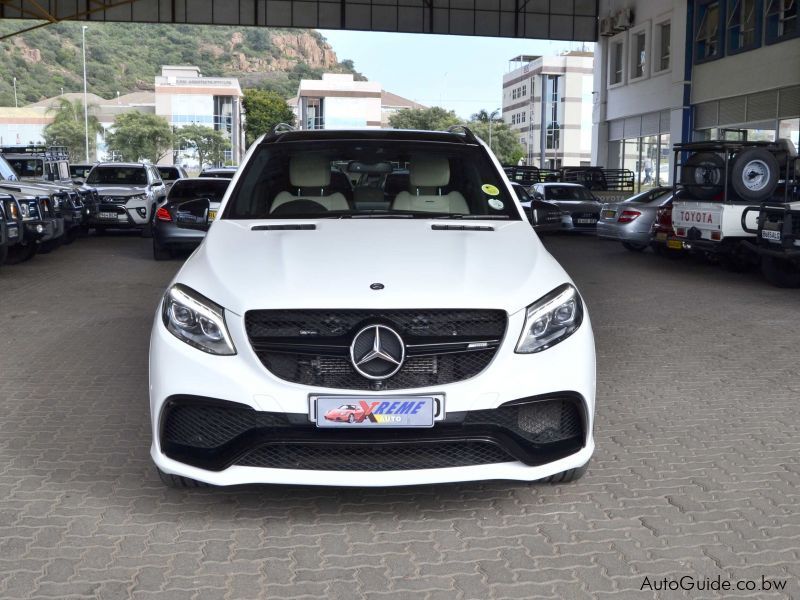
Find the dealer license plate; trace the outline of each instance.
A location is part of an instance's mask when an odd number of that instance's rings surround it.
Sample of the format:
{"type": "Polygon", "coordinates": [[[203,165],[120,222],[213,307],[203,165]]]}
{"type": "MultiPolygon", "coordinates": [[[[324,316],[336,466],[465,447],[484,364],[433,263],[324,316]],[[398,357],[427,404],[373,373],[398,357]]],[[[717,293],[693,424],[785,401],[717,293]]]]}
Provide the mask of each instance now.
{"type": "Polygon", "coordinates": [[[317,396],[311,398],[311,412],[314,416],[317,428],[429,428],[433,426],[439,400],[431,396],[387,396],[378,398],[367,396],[317,396]]]}
{"type": "Polygon", "coordinates": [[[781,232],[774,230],[769,230],[763,229],[761,233],[762,238],[768,240],[776,241],[781,242],[781,232]]]}
{"type": "Polygon", "coordinates": [[[578,218],[577,220],[576,218],[576,223],[581,224],[595,224],[596,220],[595,219],[587,218],[578,218]]]}
{"type": "Polygon", "coordinates": [[[118,216],[118,212],[106,212],[102,211],[100,212],[99,213],[99,218],[103,219],[107,219],[116,220],[118,216]]]}

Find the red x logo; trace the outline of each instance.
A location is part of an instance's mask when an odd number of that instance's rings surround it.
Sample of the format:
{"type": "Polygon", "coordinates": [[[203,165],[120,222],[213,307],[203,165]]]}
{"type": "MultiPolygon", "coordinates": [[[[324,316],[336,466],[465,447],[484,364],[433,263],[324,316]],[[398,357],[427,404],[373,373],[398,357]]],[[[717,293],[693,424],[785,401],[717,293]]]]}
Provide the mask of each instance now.
{"type": "Polygon", "coordinates": [[[360,401],[360,405],[364,413],[362,420],[368,418],[372,423],[377,423],[377,419],[372,413],[376,406],[380,404],[379,400],[368,405],[366,401],[360,401]]]}

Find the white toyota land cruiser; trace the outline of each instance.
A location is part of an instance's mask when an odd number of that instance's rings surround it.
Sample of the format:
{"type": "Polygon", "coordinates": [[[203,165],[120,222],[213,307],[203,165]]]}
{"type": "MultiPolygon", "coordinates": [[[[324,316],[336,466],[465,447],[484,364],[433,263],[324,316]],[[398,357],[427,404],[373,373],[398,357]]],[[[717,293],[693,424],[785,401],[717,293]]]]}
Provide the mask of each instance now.
{"type": "Polygon", "coordinates": [[[685,248],[718,256],[732,265],[753,260],[743,242],[752,242],[757,228],[757,211],[751,210],[762,202],[774,198],[778,201],[788,201],[788,181],[792,176],[797,153],[791,140],[781,139],[776,142],[707,141],[675,144],[675,163],[681,170],[673,204],[672,221],[677,237],[683,241],[685,248]]]}
{"type": "MultiPolygon", "coordinates": [[[[594,450],[595,357],[593,335],[585,305],[567,274],[543,247],[523,213],[496,159],[479,139],[463,128],[449,132],[382,131],[278,131],[254,143],[228,191],[202,245],[185,263],[165,293],[153,325],[150,350],[150,402],[153,436],[151,454],[166,485],[265,483],[378,486],[493,479],[569,481],[581,475],[594,450]]],[[[183,205],[183,227],[204,227],[209,203],[201,199],[183,205]]]]}

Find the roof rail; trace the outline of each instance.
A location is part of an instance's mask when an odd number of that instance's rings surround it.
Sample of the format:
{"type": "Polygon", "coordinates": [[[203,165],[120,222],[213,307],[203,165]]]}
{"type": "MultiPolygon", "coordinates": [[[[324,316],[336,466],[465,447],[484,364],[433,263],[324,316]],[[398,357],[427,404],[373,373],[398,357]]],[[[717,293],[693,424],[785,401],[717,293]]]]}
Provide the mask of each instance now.
{"type": "Polygon", "coordinates": [[[458,133],[460,130],[464,134],[466,138],[472,142],[477,143],[477,138],[473,132],[465,125],[460,124],[458,125],[454,125],[448,128],[446,132],[453,133],[458,133]]]}
{"type": "Polygon", "coordinates": [[[278,123],[273,127],[272,132],[274,134],[283,133],[285,132],[296,131],[295,127],[289,124],[285,123],[278,123]]]}
{"type": "Polygon", "coordinates": [[[46,146],[42,144],[32,144],[28,145],[8,145],[0,146],[0,152],[7,154],[22,154],[39,157],[43,157],[51,160],[68,159],[68,150],[66,146],[46,146]]]}

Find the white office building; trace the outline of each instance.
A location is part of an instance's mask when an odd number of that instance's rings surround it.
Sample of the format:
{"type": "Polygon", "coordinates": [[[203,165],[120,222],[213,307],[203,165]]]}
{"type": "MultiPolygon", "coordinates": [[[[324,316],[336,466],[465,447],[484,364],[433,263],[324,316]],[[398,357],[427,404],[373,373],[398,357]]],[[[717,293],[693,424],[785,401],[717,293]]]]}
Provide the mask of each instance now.
{"type": "Polygon", "coordinates": [[[655,0],[600,0],[600,40],[596,46],[595,96],[592,156],[595,163],[614,168],[627,168],[637,173],[637,186],[641,186],[649,169],[655,182],[672,182],[673,143],[707,139],[770,140],[785,136],[798,144],[800,124],[800,32],[797,3],[778,0],[676,0],[670,4],[655,0]]]}
{"type": "Polygon", "coordinates": [[[574,51],[556,56],[541,56],[521,55],[510,60],[511,69],[503,78],[502,118],[516,134],[526,151],[526,163],[544,168],[589,165],[591,159],[592,104],[594,53],[582,51],[574,51]]]}
{"type": "Polygon", "coordinates": [[[355,81],[353,74],[342,74],[324,73],[321,80],[302,79],[296,97],[288,102],[295,112],[297,127],[304,130],[315,129],[346,129],[361,128],[376,129],[389,127],[388,121],[391,114],[403,109],[426,108],[413,101],[383,90],[380,83],[369,81],[355,81]]]}

